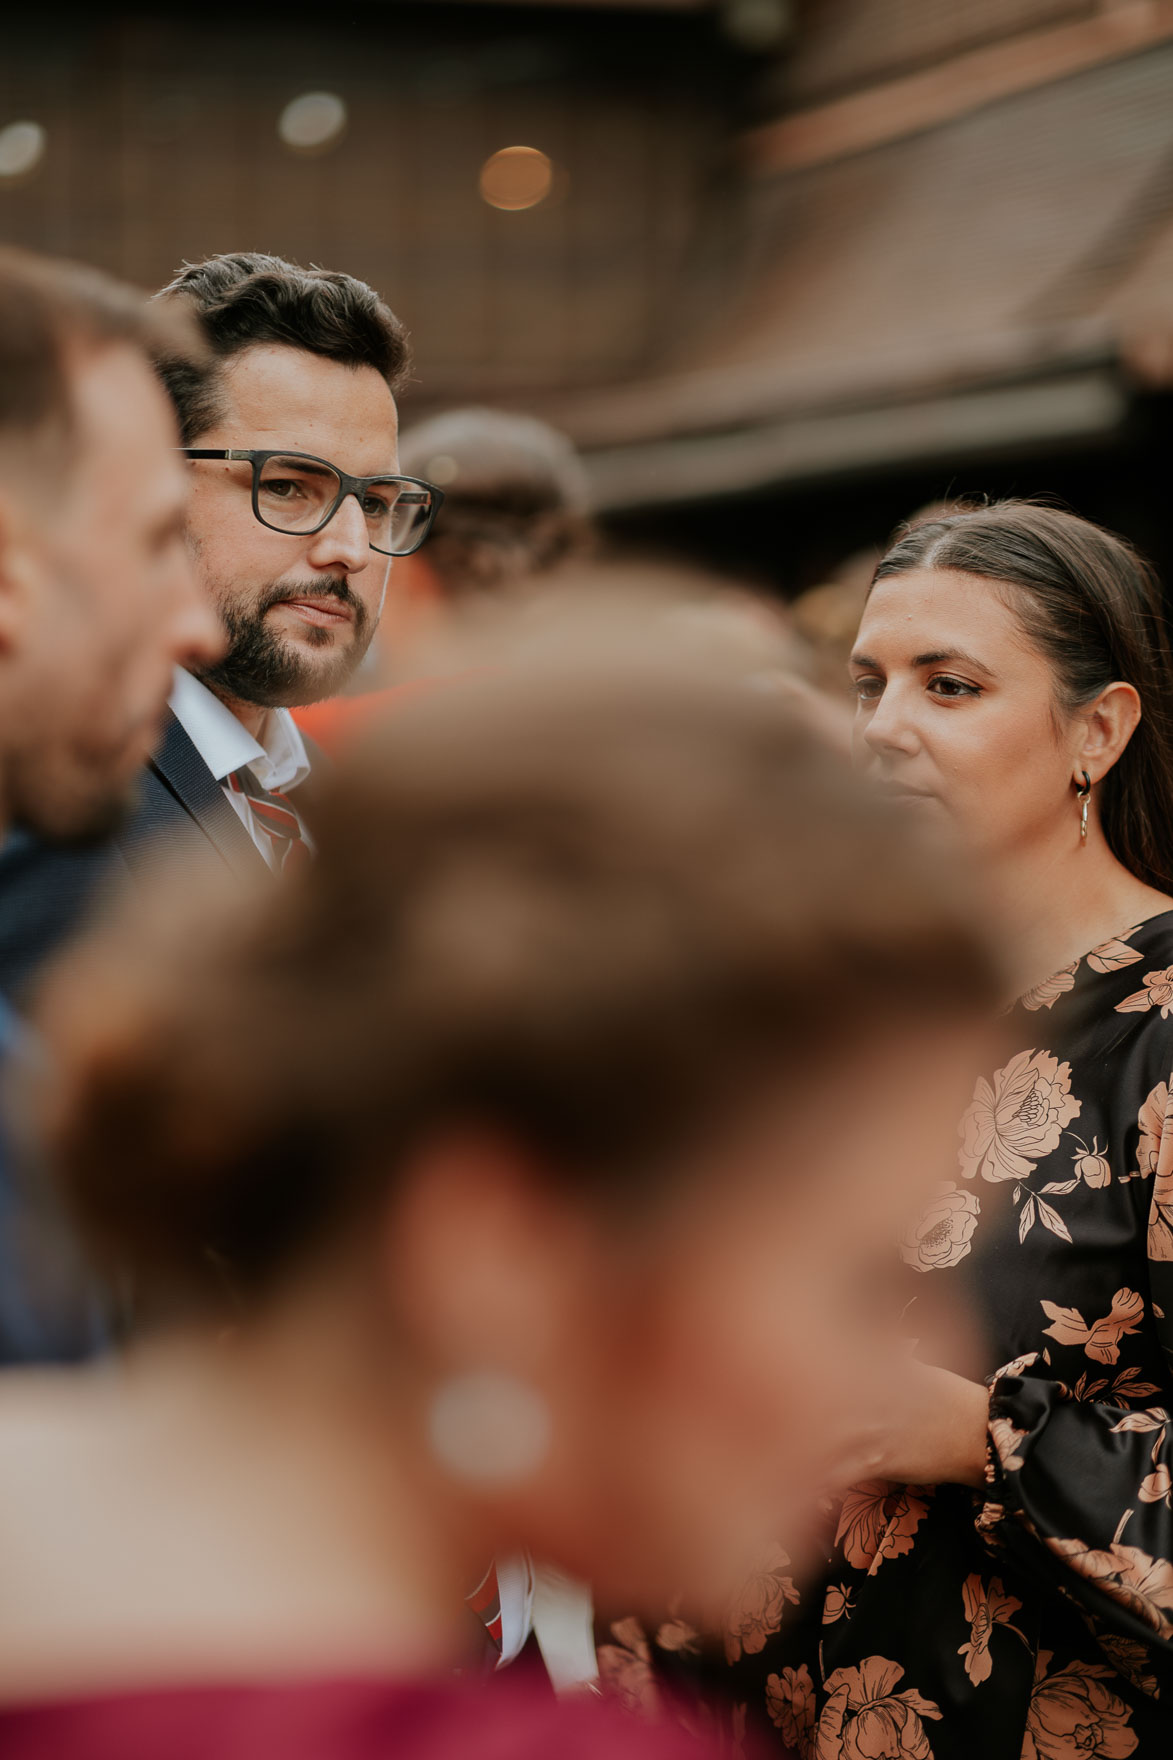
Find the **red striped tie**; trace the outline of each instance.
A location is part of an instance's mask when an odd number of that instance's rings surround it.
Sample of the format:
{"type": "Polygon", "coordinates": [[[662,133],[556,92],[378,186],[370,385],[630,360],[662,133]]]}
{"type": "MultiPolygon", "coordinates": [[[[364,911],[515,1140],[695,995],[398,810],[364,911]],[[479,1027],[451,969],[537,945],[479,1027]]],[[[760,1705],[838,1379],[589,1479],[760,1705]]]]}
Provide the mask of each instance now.
{"type": "Polygon", "coordinates": [[[309,852],[299,816],[285,795],[264,789],[248,765],[229,774],[226,780],[231,790],[247,799],[253,822],[267,835],[274,855],[274,865],[280,871],[293,866],[308,856],[309,852]]]}
{"type": "Polygon", "coordinates": [[[502,1654],[503,1644],[503,1631],[500,1592],[495,1561],[489,1567],[477,1588],[466,1598],[467,1604],[483,1623],[498,1660],[502,1654]]]}

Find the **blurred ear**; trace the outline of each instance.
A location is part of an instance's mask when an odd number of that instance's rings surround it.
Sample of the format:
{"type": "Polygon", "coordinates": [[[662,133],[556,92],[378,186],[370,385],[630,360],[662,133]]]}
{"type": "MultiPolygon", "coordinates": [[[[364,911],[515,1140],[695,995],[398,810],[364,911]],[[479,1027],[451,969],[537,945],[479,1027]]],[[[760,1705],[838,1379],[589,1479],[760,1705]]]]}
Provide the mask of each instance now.
{"type": "Polygon", "coordinates": [[[37,569],[28,545],[25,522],[21,518],[11,493],[0,486],[0,661],[23,645],[36,594],[37,569]]]}
{"type": "Polygon", "coordinates": [[[543,1366],[563,1354],[599,1296],[601,1238],[586,1210],[560,1197],[532,1159],[504,1138],[470,1135],[435,1140],[409,1162],[386,1220],[386,1259],[391,1301],[420,1353],[443,1369],[494,1367],[520,1374],[540,1374],[543,1366]]]}
{"type": "Polygon", "coordinates": [[[1099,782],[1118,761],[1141,720],[1142,708],[1139,694],[1132,685],[1120,681],[1109,685],[1081,715],[1083,738],[1076,756],[1076,770],[1086,769],[1093,783],[1099,782]]]}

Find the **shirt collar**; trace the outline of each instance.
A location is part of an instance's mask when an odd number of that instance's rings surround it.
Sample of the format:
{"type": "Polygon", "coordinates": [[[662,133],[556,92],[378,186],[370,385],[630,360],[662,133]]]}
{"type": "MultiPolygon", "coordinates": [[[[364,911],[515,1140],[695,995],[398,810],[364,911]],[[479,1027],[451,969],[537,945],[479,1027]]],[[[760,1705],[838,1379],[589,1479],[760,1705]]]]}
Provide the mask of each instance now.
{"type": "Polygon", "coordinates": [[[261,741],[254,738],[211,690],[185,669],[176,669],[169,706],[212,773],[221,783],[236,770],[248,765],[263,789],[286,791],[299,785],[310,773],[310,765],[304,742],[287,708],[269,709],[261,729],[261,741]]]}

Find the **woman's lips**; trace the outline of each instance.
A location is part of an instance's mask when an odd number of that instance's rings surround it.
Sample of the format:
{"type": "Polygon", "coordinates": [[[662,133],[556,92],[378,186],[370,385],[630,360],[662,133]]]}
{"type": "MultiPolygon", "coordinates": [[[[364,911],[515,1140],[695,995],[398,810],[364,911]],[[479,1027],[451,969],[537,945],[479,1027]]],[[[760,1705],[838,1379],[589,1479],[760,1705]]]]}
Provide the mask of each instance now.
{"type": "Polygon", "coordinates": [[[338,600],[290,599],[278,602],[291,610],[305,621],[319,627],[335,627],[352,622],[350,609],[338,600]]]}
{"type": "Polygon", "coordinates": [[[921,801],[931,801],[937,798],[932,791],[894,782],[887,782],[882,785],[885,794],[891,799],[902,802],[921,801]]]}

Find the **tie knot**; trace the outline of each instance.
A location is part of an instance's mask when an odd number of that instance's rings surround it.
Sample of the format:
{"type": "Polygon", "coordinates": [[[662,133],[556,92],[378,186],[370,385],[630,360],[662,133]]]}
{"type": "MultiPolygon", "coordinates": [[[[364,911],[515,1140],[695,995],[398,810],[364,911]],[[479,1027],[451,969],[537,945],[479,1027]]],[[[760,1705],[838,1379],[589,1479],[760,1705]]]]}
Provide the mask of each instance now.
{"type": "Polygon", "coordinates": [[[253,822],[268,839],[276,867],[281,870],[293,859],[308,853],[300,818],[287,797],[278,791],[264,789],[249,766],[243,766],[227,777],[230,790],[246,799],[253,822]]]}

